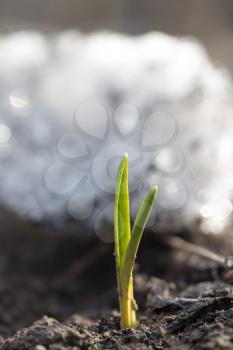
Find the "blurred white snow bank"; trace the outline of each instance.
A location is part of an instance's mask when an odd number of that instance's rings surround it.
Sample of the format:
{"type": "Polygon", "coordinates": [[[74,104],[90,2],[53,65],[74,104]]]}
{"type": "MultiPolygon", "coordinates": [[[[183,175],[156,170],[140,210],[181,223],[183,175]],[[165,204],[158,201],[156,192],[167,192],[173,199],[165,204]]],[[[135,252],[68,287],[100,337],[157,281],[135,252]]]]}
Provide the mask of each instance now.
{"type": "Polygon", "coordinates": [[[94,227],[101,239],[109,241],[113,238],[101,236],[101,228],[105,220],[112,222],[112,207],[116,169],[120,154],[128,151],[130,160],[130,187],[132,191],[132,212],[134,216],[144,194],[152,184],[159,184],[158,202],[150,223],[159,221],[161,225],[172,222],[175,227],[192,224],[197,218],[201,218],[203,231],[218,233],[232,222],[233,176],[233,82],[226,70],[213,64],[201,44],[189,38],[176,38],[160,33],[150,33],[136,37],[104,32],[86,35],[73,31],[48,36],[35,32],[17,32],[0,38],[0,200],[3,205],[12,209],[24,217],[39,221],[63,222],[69,217],[86,222],[94,227]]]}

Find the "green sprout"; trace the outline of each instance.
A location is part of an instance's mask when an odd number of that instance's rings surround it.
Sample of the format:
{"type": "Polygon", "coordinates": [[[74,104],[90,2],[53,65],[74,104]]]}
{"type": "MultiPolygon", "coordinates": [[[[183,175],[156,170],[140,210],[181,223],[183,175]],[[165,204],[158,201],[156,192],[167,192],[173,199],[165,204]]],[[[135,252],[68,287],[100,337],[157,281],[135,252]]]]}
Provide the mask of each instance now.
{"type": "Polygon", "coordinates": [[[137,305],[134,298],[133,285],[133,275],[132,277],[134,263],[142,235],[147,221],[155,200],[158,188],[157,186],[153,186],[145,198],[140,207],[133,226],[132,233],[131,232],[129,201],[128,178],[128,155],[124,154],[120,163],[118,171],[115,198],[114,221],[115,251],[117,278],[119,301],[121,317],[121,328],[133,328],[137,326],[137,322],[136,315],[137,305]]]}

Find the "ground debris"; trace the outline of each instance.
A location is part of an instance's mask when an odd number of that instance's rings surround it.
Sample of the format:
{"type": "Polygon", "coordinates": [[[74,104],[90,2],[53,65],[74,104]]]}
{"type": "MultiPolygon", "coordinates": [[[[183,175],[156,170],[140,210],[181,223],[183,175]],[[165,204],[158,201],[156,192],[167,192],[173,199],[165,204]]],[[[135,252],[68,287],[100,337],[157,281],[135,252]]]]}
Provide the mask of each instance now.
{"type": "Polygon", "coordinates": [[[222,310],[227,309],[227,310],[233,307],[233,297],[217,297],[215,298],[207,298],[203,300],[198,300],[191,305],[188,309],[183,312],[174,320],[167,326],[167,331],[170,333],[175,333],[182,330],[188,326],[196,321],[210,321],[210,317],[214,319],[214,312],[218,310],[222,310]]]}

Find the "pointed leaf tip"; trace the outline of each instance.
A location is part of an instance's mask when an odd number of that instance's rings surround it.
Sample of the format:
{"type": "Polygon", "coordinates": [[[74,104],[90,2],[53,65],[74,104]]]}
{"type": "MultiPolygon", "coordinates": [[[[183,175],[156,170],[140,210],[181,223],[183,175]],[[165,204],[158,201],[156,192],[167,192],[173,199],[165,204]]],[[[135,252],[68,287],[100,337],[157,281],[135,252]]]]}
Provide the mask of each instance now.
{"type": "Polygon", "coordinates": [[[155,186],[152,186],[151,191],[154,195],[157,195],[158,190],[158,186],[157,185],[153,185],[155,186]]]}

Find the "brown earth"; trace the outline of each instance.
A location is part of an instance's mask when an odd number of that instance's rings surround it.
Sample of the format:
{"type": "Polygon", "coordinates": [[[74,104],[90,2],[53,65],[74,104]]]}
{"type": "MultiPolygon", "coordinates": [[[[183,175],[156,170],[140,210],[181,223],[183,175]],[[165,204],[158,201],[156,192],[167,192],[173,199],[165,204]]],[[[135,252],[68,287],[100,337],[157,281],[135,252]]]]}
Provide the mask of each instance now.
{"type": "MultiPolygon", "coordinates": [[[[134,330],[120,330],[115,280],[113,246],[95,240],[83,242],[78,235],[57,234],[41,232],[37,227],[19,221],[17,225],[9,220],[0,231],[0,350],[46,350],[112,349],[233,349],[233,289],[231,273],[224,268],[218,264],[190,254],[170,248],[164,243],[163,236],[149,232],[145,234],[137,260],[135,279],[136,297],[139,307],[140,326],[134,330]]],[[[230,232],[222,237],[201,235],[197,233],[183,232],[180,236],[195,243],[227,256],[233,251],[230,232]]]]}

